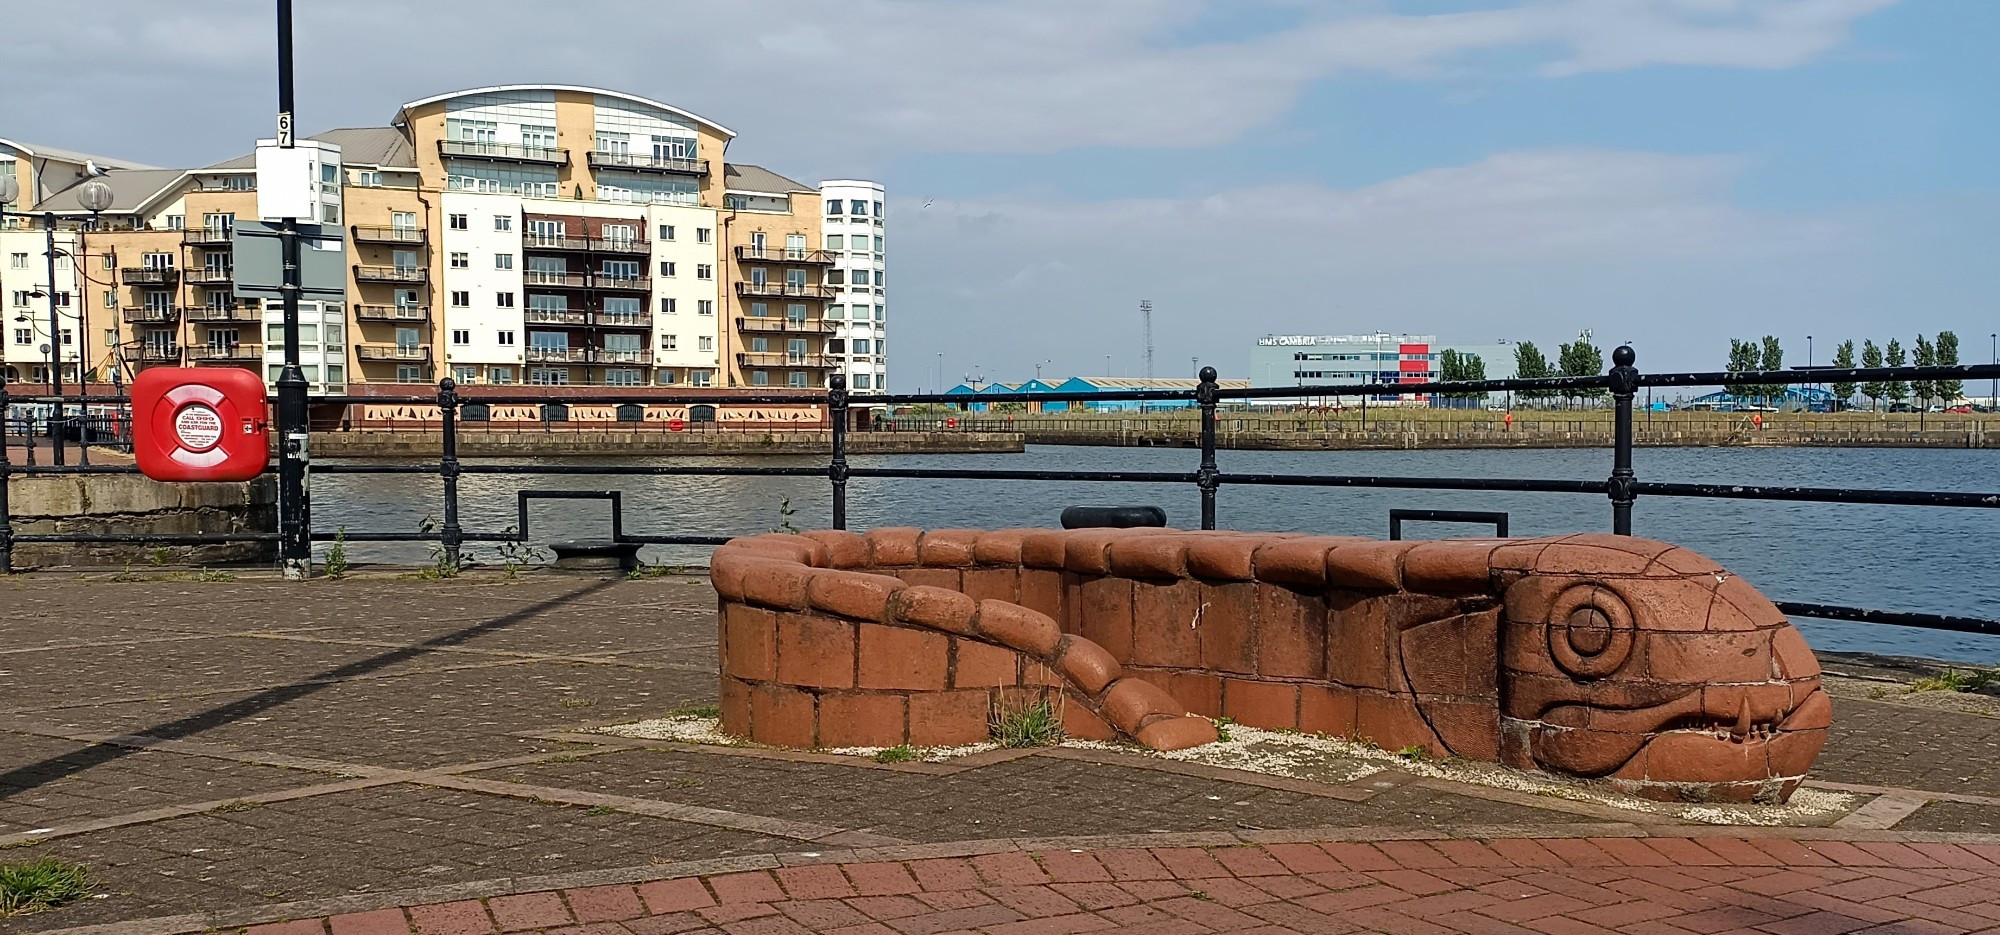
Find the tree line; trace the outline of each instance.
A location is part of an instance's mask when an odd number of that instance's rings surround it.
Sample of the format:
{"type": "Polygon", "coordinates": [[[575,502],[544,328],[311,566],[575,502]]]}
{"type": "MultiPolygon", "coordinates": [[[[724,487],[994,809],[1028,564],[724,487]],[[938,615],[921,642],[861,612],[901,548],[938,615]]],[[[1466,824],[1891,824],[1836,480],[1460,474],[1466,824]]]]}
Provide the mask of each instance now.
{"type": "MultiPolygon", "coordinates": [[[[1838,345],[1831,366],[1842,369],[1917,366],[1954,366],[1959,364],[1959,339],[1953,331],[1942,331],[1933,340],[1921,334],[1916,335],[1913,353],[1907,352],[1898,339],[1891,338],[1881,347],[1872,340],[1864,340],[1857,365],[1855,342],[1849,338],[1838,345]]],[[[1869,400],[1871,410],[1878,409],[1884,400],[1897,404],[1914,397],[1927,409],[1933,399],[1948,403],[1962,396],[1964,383],[1959,380],[1923,381],[1834,382],[1829,385],[1838,404],[1846,407],[1858,392],[1869,400]]],[[[1766,335],[1758,342],[1732,339],[1727,369],[1733,373],[1782,370],[1784,354],[1778,337],[1766,335]]],[[[1725,390],[1739,399],[1775,400],[1784,394],[1784,384],[1725,383],[1725,390]]]]}
{"type": "MultiPolygon", "coordinates": [[[[1576,341],[1560,344],[1556,361],[1552,364],[1532,341],[1521,341],[1515,344],[1515,375],[1521,379],[1541,379],[1572,376],[1602,376],[1606,371],[1603,350],[1591,342],[1589,332],[1584,332],[1576,341]]],[[[1586,399],[1604,396],[1609,391],[1603,387],[1582,387],[1566,390],[1545,389],[1518,391],[1514,395],[1523,399],[1550,399],[1559,397],[1568,400],[1586,399]]]]}

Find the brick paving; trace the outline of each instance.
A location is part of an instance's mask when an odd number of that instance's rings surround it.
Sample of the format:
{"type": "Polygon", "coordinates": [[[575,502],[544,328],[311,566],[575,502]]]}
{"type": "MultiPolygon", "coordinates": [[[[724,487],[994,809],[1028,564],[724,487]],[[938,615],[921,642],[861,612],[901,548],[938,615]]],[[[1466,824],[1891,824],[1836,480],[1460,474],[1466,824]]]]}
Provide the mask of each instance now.
{"type": "Polygon", "coordinates": [[[1459,932],[1976,931],[1992,927],[2000,836],[2000,719],[1839,697],[1834,738],[1814,778],[1854,794],[1855,812],[1816,819],[1834,828],[1710,829],[1629,812],[1430,780],[1312,784],[1116,755],[1062,750],[941,767],[652,743],[575,732],[715,700],[714,594],[700,578],[638,581],[359,578],[300,586],[251,577],[231,582],[0,579],[0,863],[48,854],[87,865],[103,898],[0,922],[0,933],[96,927],[100,935],[152,935],[254,926],[259,935],[420,935],[572,929],[583,935],[792,932],[1459,932]]]}

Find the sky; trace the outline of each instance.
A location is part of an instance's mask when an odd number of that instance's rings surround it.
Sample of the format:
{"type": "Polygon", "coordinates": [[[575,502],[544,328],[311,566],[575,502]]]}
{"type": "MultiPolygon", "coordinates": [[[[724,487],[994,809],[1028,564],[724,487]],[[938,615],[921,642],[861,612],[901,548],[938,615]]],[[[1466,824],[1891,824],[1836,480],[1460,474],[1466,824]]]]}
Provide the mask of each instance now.
{"type": "MultiPolygon", "coordinates": [[[[1643,369],[1720,369],[1731,337],[1780,336],[1790,363],[1825,362],[1837,341],[1958,331],[1969,363],[1986,360],[2000,305],[2000,126],[1989,98],[2000,85],[2000,4],[1990,0],[803,0],[602,0],[586,5],[528,0],[297,0],[299,129],[385,125],[402,102],[480,85],[550,82],[608,87],[671,103],[738,131],[728,155],[803,180],[868,177],[887,184],[891,386],[907,392],[962,380],[1081,374],[1145,372],[1138,302],[1152,301],[1156,376],[1187,376],[1198,362],[1244,376],[1258,335],[1390,331],[1438,335],[1445,344],[1533,339],[1548,352],[1588,328],[1602,346],[1631,341],[1643,369]]],[[[11,9],[0,136],[172,167],[221,161],[270,133],[276,101],[270,0],[97,0],[83,17],[57,3],[11,9]]]]}

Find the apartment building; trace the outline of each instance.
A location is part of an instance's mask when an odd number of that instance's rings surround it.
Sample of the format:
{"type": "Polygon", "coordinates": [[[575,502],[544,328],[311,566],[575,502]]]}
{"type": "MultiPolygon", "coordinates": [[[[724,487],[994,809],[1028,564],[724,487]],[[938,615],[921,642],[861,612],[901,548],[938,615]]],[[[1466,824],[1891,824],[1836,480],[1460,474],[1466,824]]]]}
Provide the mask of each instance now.
{"type": "MultiPolygon", "coordinates": [[[[822,190],[756,166],[726,162],[732,130],[674,106],[615,91],[570,86],[510,85],[431,96],[402,105],[388,126],[339,129],[305,138],[330,153],[318,166],[334,191],[315,223],[328,242],[308,248],[340,252],[347,269],[341,296],[309,299],[300,332],[308,378],[317,392],[344,392],[354,385],[431,383],[447,375],[465,385],[720,387],[819,389],[838,371],[863,392],[883,385],[886,292],[881,285],[883,186],[855,179],[825,183],[841,193],[841,212],[823,206],[822,190]],[[868,232],[841,230],[839,252],[825,248],[825,231],[851,208],[868,232]],[[862,345],[849,333],[859,319],[862,345]]],[[[157,170],[122,164],[106,176],[119,194],[116,205],[94,218],[75,205],[74,186],[83,176],[58,166],[37,192],[33,210],[57,213],[65,237],[84,237],[108,274],[95,295],[70,285],[80,312],[104,330],[105,351],[83,368],[99,376],[160,365],[233,365],[260,368],[273,380],[281,357],[275,299],[239,296],[242,279],[273,279],[271,270],[236,269],[246,228],[258,219],[257,158],[252,154],[191,170],[157,170]]],[[[43,259],[38,232],[9,230],[0,248],[43,259]]],[[[27,288],[27,270],[0,269],[0,289],[27,288]]]]}
{"type": "Polygon", "coordinates": [[[847,374],[849,387],[862,394],[886,392],[886,230],[885,189],[880,183],[863,180],[832,180],[821,183],[821,195],[825,207],[820,234],[826,251],[833,260],[829,272],[834,290],[826,315],[832,324],[828,337],[829,355],[836,370],[847,374]]]}

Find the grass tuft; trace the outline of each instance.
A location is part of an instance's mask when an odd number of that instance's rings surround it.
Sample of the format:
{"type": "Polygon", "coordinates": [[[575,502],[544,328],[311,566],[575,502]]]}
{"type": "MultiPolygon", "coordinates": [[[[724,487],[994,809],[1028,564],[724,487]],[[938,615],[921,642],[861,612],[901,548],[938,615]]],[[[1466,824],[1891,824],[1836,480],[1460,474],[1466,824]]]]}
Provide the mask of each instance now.
{"type": "Polygon", "coordinates": [[[1003,693],[1001,702],[989,719],[989,729],[993,740],[1002,746],[1012,748],[1024,748],[1055,745],[1064,739],[1061,712],[1044,697],[1023,704],[1009,705],[1003,693]]]}
{"type": "Polygon", "coordinates": [[[719,704],[709,703],[696,703],[683,705],[674,709],[668,713],[668,717],[703,718],[713,719],[720,717],[721,712],[719,704]]]}
{"type": "Polygon", "coordinates": [[[85,867],[51,858],[16,864],[0,864],[0,917],[26,914],[55,908],[89,896],[91,889],[85,867]]]}
{"type": "Polygon", "coordinates": [[[875,754],[873,758],[877,763],[897,763],[914,761],[919,759],[918,751],[906,744],[894,747],[884,749],[875,754]]]}

